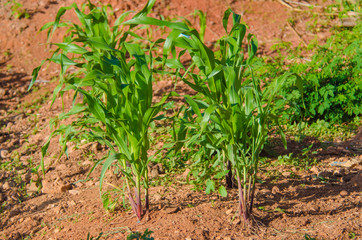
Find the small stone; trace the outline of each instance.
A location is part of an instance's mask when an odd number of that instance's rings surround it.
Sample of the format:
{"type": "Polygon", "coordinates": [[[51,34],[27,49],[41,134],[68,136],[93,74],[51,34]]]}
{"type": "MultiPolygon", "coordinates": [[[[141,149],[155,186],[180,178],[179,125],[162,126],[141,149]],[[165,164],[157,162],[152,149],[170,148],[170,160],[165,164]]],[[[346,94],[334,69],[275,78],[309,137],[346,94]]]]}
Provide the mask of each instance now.
{"type": "Polygon", "coordinates": [[[33,182],[28,186],[26,188],[28,196],[29,195],[31,195],[38,192],[38,187],[35,182],[33,182]]]}
{"type": "Polygon", "coordinates": [[[233,211],[234,210],[230,209],[225,212],[227,214],[225,215],[230,215],[233,211]]]}
{"type": "Polygon", "coordinates": [[[3,184],[2,188],[5,190],[7,190],[16,186],[16,183],[14,181],[10,180],[8,181],[7,181],[3,184]]]}
{"type": "Polygon", "coordinates": [[[280,192],[280,189],[276,186],[275,185],[272,189],[272,194],[274,194],[274,195],[280,192]]]}
{"type": "Polygon", "coordinates": [[[75,206],[76,204],[77,203],[73,200],[67,202],[68,207],[75,206]]]}
{"type": "Polygon", "coordinates": [[[72,185],[71,187],[71,184],[65,184],[61,186],[60,189],[61,192],[65,192],[71,189],[72,185]]]}
{"type": "Polygon", "coordinates": [[[282,175],[287,178],[289,178],[291,176],[291,172],[289,171],[285,171],[287,172],[283,172],[282,175]]]}
{"type": "Polygon", "coordinates": [[[8,150],[1,149],[0,152],[0,157],[3,158],[8,158],[10,155],[8,150]]]}
{"type": "Polygon", "coordinates": [[[236,218],[232,223],[233,225],[237,225],[241,223],[241,222],[240,218],[236,218]]]}
{"type": "Polygon", "coordinates": [[[168,214],[172,214],[178,212],[179,210],[179,208],[177,207],[168,207],[164,209],[164,212],[168,214]]]}
{"type": "Polygon", "coordinates": [[[9,188],[9,184],[10,183],[6,182],[2,185],[2,187],[4,190],[8,190],[10,187],[9,188]]]}
{"type": "Polygon", "coordinates": [[[71,189],[72,185],[71,184],[67,184],[60,182],[55,181],[43,180],[42,183],[42,193],[51,194],[60,193],[65,192],[71,189]]]}
{"type": "Polygon", "coordinates": [[[84,186],[85,184],[82,182],[78,182],[74,184],[76,186],[74,187],[80,188],[84,186]]]}
{"type": "Polygon", "coordinates": [[[341,196],[344,197],[349,195],[347,191],[346,190],[342,190],[340,193],[341,196]]]}
{"type": "Polygon", "coordinates": [[[84,184],[89,187],[95,185],[94,182],[90,181],[88,181],[84,184]]]}
{"type": "Polygon", "coordinates": [[[72,195],[78,195],[80,192],[81,191],[75,190],[69,190],[69,193],[72,195]]]}
{"type": "Polygon", "coordinates": [[[347,160],[349,161],[345,162],[341,165],[342,167],[351,168],[356,166],[357,164],[357,162],[351,160],[347,160]]]}
{"type": "Polygon", "coordinates": [[[81,163],[83,164],[81,165],[90,166],[94,165],[94,163],[92,161],[88,160],[85,161],[81,163]]]}
{"type": "Polygon", "coordinates": [[[262,189],[260,190],[258,196],[260,194],[264,196],[271,196],[272,198],[272,192],[268,189],[262,189]]]}

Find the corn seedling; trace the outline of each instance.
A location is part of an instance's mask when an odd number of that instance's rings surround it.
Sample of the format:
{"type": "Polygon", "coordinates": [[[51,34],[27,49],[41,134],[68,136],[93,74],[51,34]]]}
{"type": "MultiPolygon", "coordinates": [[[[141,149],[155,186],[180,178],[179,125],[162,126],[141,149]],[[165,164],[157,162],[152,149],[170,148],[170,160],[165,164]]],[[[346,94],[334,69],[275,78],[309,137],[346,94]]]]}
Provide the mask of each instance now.
{"type": "MultiPolygon", "coordinates": [[[[219,40],[220,52],[216,54],[204,44],[198,32],[191,28],[183,29],[170,23],[148,18],[142,16],[138,19],[131,19],[127,24],[134,23],[140,21],[145,24],[154,24],[167,26],[172,29],[164,44],[164,57],[171,55],[176,67],[182,63],[178,60],[187,50],[193,61],[188,68],[179,69],[176,73],[184,71],[184,75],[178,74],[181,79],[193,89],[198,92],[201,98],[185,96],[186,101],[190,107],[185,113],[184,121],[177,133],[179,143],[186,139],[186,148],[196,143],[213,160],[215,165],[221,165],[221,171],[218,177],[226,176],[227,184],[231,187],[236,180],[239,191],[239,203],[240,215],[246,223],[250,223],[254,198],[255,186],[260,154],[267,139],[268,130],[272,122],[277,122],[278,117],[272,114],[274,99],[285,82],[292,77],[297,78],[297,82],[300,89],[302,88],[299,77],[289,73],[276,79],[263,90],[259,80],[253,77],[252,62],[257,50],[257,42],[254,36],[249,34],[247,38],[248,53],[246,57],[243,52],[243,41],[246,34],[246,26],[241,23],[241,16],[227,9],[223,18],[223,25],[227,35],[219,40]],[[231,31],[227,30],[230,15],[233,21],[231,31]],[[188,128],[194,131],[191,137],[187,138],[186,133],[188,128]],[[176,48],[182,49],[177,54],[176,48]]],[[[206,181],[208,191],[216,189],[212,180],[206,181]]],[[[223,188],[219,188],[220,195],[225,194],[223,188]]],[[[284,134],[281,135],[285,143],[284,134]]]]}
{"type": "MultiPolygon", "coordinates": [[[[58,95],[62,95],[69,91],[74,92],[72,109],[68,113],[64,113],[59,116],[60,120],[75,114],[80,117],[69,126],[61,125],[52,133],[49,139],[42,149],[43,159],[48,148],[51,138],[56,135],[61,135],[60,141],[63,146],[63,152],[67,154],[67,143],[79,137],[90,141],[96,141],[109,147],[109,155],[96,164],[92,169],[101,164],[103,165],[100,178],[100,190],[102,190],[102,183],[106,172],[114,163],[120,170],[125,182],[123,187],[114,186],[124,191],[132,208],[139,220],[149,208],[149,198],[148,191],[149,185],[148,170],[147,166],[149,162],[147,154],[149,147],[148,131],[151,123],[161,109],[168,96],[163,97],[159,103],[152,103],[153,60],[152,49],[157,42],[149,43],[149,49],[142,49],[135,41],[144,40],[133,31],[137,26],[137,22],[129,27],[121,25],[130,12],[123,13],[115,22],[112,28],[109,24],[108,6],[97,7],[89,2],[80,10],[76,4],[60,8],[54,22],[46,24],[42,29],[49,29],[48,34],[49,40],[57,27],[65,27],[68,33],[62,43],[53,43],[58,47],[48,61],[60,64],[61,68],[59,85],[54,89],[53,103],[58,95]],[[81,24],[60,22],[60,18],[66,11],[71,9],[75,11],[81,24]],[[77,69],[76,73],[67,74],[67,69],[71,66],[77,69]],[[141,200],[143,195],[144,199],[144,206],[141,200]],[[140,191],[144,188],[144,194],[140,191]]],[[[142,16],[150,10],[155,1],[149,1],[141,12],[137,13],[135,17],[142,16]]],[[[35,81],[41,66],[33,70],[33,77],[30,88],[35,81]]],[[[42,159],[41,164],[44,173],[46,169],[42,159]]]]}

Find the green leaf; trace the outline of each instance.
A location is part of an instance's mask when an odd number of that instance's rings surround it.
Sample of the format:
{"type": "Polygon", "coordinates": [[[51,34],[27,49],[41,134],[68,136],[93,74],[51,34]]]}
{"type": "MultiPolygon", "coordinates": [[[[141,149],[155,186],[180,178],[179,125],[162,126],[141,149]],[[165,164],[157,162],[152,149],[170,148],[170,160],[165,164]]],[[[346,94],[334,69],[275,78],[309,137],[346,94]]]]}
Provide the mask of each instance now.
{"type": "Polygon", "coordinates": [[[223,186],[219,186],[218,191],[220,195],[220,196],[225,197],[227,197],[227,191],[225,187],[223,186]]]}
{"type": "Polygon", "coordinates": [[[79,90],[86,98],[87,99],[87,103],[91,112],[93,113],[96,118],[105,124],[106,124],[106,117],[105,110],[102,106],[98,101],[98,100],[83,90],[79,90]]]}
{"type": "Polygon", "coordinates": [[[190,96],[186,95],[184,97],[186,101],[191,107],[193,111],[194,111],[197,116],[201,117],[201,113],[200,109],[197,104],[190,96]]]}
{"type": "Polygon", "coordinates": [[[189,30],[189,29],[186,24],[179,22],[172,22],[160,20],[154,18],[141,15],[140,16],[127,21],[122,24],[127,25],[135,24],[138,25],[144,24],[142,25],[151,25],[167,27],[173,29],[183,30],[185,31],[189,30]]]}
{"type": "Polygon", "coordinates": [[[211,192],[215,191],[215,182],[213,180],[209,179],[206,181],[206,194],[210,194],[211,192]]]}
{"type": "Polygon", "coordinates": [[[102,189],[103,181],[105,174],[108,169],[112,164],[114,162],[120,159],[122,155],[120,154],[113,153],[105,160],[101,171],[100,178],[100,192],[102,189]]]}
{"type": "Polygon", "coordinates": [[[28,90],[29,91],[37,79],[38,75],[39,72],[42,66],[45,62],[44,59],[39,66],[33,69],[32,74],[32,79],[29,85],[28,90]]]}
{"type": "Polygon", "coordinates": [[[214,177],[214,178],[219,179],[224,178],[222,177],[226,176],[226,174],[230,171],[228,170],[224,170],[226,171],[218,172],[214,177]]]}
{"type": "Polygon", "coordinates": [[[71,53],[80,54],[84,54],[88,52],[87,50],[75,44],[71,43],[54,43],[54,45],[58,46],[58,47],[67,52],[71,53]]]}

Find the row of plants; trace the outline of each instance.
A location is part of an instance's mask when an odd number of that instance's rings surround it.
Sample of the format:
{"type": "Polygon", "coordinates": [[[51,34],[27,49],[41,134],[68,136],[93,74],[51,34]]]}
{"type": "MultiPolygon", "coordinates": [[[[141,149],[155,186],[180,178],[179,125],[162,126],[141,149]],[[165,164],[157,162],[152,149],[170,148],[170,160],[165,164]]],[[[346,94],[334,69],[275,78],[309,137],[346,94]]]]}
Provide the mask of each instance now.
{"type": "Polygon", "coordinates": [[[143,9],[128,20],[131,12],[125,12],[116,19],[112,19],[111,6],[97,7],[90,2],[80,9],[76,4],[60,8],[54,22],[46,24],[41,30],[48,30],[48,40],[58,27],[66,28],[67,34],[61,43],[51,43],[57,47],[52,56],[33,71],[33,78],[29,88],[33,85],[43,64],[50,61],[59,64],[61,68],[58,86],[54,90],[52,102],[68,92],[74,93],[71,111],[61,114],[53,121],[55,129],[42,149],[41,167],[44,175],[50,166],[45,166],[43,159],[47,152],[52,137],[59,135],[63,154],[68,154],[68,143],[72,141],[98,142],[107,146],[108,154],[93,166],[92,171],[98,166],[102,167],[100,178],[100,191],[106,173],[112,165],[120,172],[124,180],[122,186],[115,186],[131,206],[139,221],[149,209],[149,179],[148,166],[153,157],[147,154],[150,147],[150,131],[154,126],[154,122],[172,121],[172,129],[167,151],[170,155],[179,156],[180,152],[189,151],[194,162],[204,167],[201,171],[192,171],[193,177],[202,179],[206,186],[206,192],[218,191],[221,196],[227,196],[227,188],[237,186],[239,195],[239,213],[245,223],[251,223],[256,179],[260,160],[260,154],[264,147],[271,129],[277,130],[286,146],[285,136],[280,125],[280,116],[293,116],[302,110],[304,118],[308,103],[308,97],[303,97],[306,90],[311,91],[306,84],[307,76],[302,78],[291,70],[275,72],[270,81],[261,80],[266,76],[254,72],[260,62],[256,60],[257,42],[255,35],[247,34],[247,26],[241,23],[241,16],[230,10],[226,11],[222,20],[226,35],[218,40],[216,52],[204,44],[204,32],[205,26],[204,15],[200,14],[202,26],[199,32],[187,22],[166,21],[153,18],[148,16],[156,0],[149,0],[143,9]],[[158,75],[167,75],[184,82],[198,94],[191,96],[181,96],[174,92],[167,93],[157,104],[153,100],[153,83],[158,75]],[[182,97],[185,101],[184,105],[174,111],[177,113],[170,117],[162,112],[171,105],[167,103],[170,96],[182,97]],[[142,31],[145,27],[149,29],[157,27],[168,29],[166,38],[152,39],[145,37],[142,31]],[[71,9],[75,11],[81,24],[60,21],[65,12],[71,9]],[[73,115],[78,117],[70,125],[59,125],[58,123],[73,115]],[[285,97],[292,88],[299,101],[293,98],[285,97]],[[70,67],[78,70],[71,73],[67,71],[70,67]],[[180,59],[192,59],[187,64],[180,59]]]}

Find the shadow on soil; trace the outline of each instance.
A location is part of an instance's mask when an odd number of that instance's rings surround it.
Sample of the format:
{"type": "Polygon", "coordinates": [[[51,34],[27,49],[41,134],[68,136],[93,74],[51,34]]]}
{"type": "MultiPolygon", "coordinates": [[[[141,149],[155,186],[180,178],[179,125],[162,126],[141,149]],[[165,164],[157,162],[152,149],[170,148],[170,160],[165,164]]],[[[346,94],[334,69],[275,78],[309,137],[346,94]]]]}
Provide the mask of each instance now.
{"type": "MultiPolygon", "coordinates": [[[[295,179],[291,180],[289,178],[287,182],[274,184],[268,184],[268,188],[272,189],[276,187],[281,190],[288,189],[299,186],[305,186],[302,188],[298,187],[297,191],[289,191],[286,193],[278,194],[274,194],[272,198],[270,198],[271,194],[263,194],[258,196],[258,201],[263,200],[254,207],[275,206],[283,212],[277,217],[282,217],[284,212],[289,218],[311,215],[332,215],[344,212],[350,209],[356,208],[360,209],[362,207],[362,203],[354,203],[350,201],[344,201],[342,200],[335,204],[336,208],[323,208],[329,204],[326,202],[322,204],[322,199],[341,198],[341,191],[345,190],[349,196],[360,191],[359,187],[355,187],[347,183],[336,183],[331,180],[328,182],[322,182],[318,180],[295,179]],[[307,207],[308,204],[315,205],[307,207]]],[[[264,216],[261,220],[266,226],[276,218],[278,214],[273,214],[268,216],[264,216]]],[[[362,173],[362,171],[348,174],[344,176],[347,180],[357,175],[362,173]]]]}

